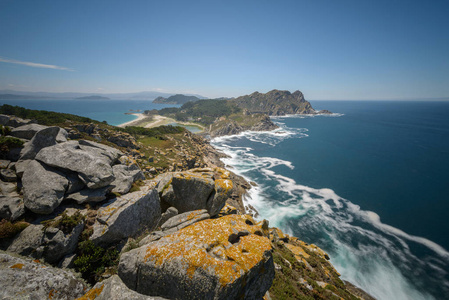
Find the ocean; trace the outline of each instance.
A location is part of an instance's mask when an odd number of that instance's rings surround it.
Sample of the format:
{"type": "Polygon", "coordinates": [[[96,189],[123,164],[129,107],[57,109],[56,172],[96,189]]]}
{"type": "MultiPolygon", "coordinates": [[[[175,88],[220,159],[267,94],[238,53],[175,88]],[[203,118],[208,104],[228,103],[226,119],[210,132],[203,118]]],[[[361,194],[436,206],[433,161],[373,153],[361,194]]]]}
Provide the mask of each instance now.
{"type": "Polygon", "coordinates": [[[106,121],[111,125],[118,125],[136,119],[137,117],[133,115],[125,114],[126,113],[135,113],[139,110],[143,111],[145,110],[160,109],[168,107],[178,107],[181,105],[163,104],[155,104],[148,100],[80,100],[0,100],[0,105],[6,104],[24,107],[30,109],[45,110],[78,115],[90,118],[101,122],[106,121]]]}
{"type": "Polygon", "coordinates": [[[234,136],[215,138],[212,142],[213,146],[229,155],[224,162],[231,170],[256,183],[257,187],[251,189],[246,201],[257,209],[260,219],[264,218],[270,220],[270,226],[275,226],[309,243],[314,243],[330,254],[331,262],[342,275],[342,279],[347,280],[360,287],[378,299],[447,299],[449,294],[449,174],[449,102],[329,101],[311,101],[314,108],[331,110],[335,114],[328,116],[289,116],[272,118],[281,127],[273,132],[247,132],[234,136]]]}
{"type": "MultiPolygon", "coordinates": [[[[281,127],[273,132],[247,132],[234,136],[216,138],[210,143],[230,156],[223,161],[231,170],[256,183],[245,200],[259,211],[259,219],[268,219],[270,224],[309,243],[314,243],[329,253],[332,263],[345,279],[353,283],[379,299],[447,299],[449,294],[449,148],[449,102],[400,101],[311,101],[314,108],[331,110],[335,114],[327,116],[289,116],[272,118],[281,127]]],[[[73,100],[69,101],[47,100],[31,100],[9,101],[1,100],[0,104],[20,105],[26,108],[48,110],[75,114],[116,125],[132,120],[135,116],[123,114],[131,110],[143,110],[173,106],[135,100],[73,100]]]]}

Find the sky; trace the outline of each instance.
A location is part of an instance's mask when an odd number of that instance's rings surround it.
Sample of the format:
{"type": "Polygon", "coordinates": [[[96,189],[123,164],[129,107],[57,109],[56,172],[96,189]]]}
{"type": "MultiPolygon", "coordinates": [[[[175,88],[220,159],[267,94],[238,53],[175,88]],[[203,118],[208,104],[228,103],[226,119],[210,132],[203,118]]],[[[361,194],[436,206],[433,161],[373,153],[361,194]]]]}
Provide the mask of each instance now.
{"type": "Polygon", "coordinates": [[[275,89],[295,91],[300,89],[308,100],[362,100],[449,97],[449,1],[342,0],[314,1],[255,0],[161,1],[92,1],[0,0],[0,90],[105,93],[152,91],[199,94],[208,97],[234,97],[258,91],[265,92],[275,89]]]}

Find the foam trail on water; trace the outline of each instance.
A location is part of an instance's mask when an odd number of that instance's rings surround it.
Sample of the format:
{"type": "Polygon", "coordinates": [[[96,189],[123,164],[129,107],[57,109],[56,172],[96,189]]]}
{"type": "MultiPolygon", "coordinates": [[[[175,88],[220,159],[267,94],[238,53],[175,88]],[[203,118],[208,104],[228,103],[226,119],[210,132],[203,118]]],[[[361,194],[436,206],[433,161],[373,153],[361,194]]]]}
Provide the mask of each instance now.
{"type": "Polygon", "coordinates": [[[216,138],[211,142],[213,146],[229,155],[223,162],[227,165],[233,167],[233,171],[251,181],[255,181],[258,185],[250,190],[245,200],[257,209],[261,217],[269,220],[271,226],[275,226],[306,241],[315,243],[330,254],[332,262],[344,279],[356,284],[378,299],[429,299],[442,298],[449,293],[449,252],[439,245],[425,238],[410,235],[395,227],[382,223],[379,216],[373,212],[364,210],[350,201],[339,196],[333,190],[326,188],[315,188],[302,185],[294,180],[276,172],[280,166],[294,169],[292,162],[272,157],[260,157],[255,155],[253,148],[262,145],[276,149],[276,145],[286,139],[307,137],[306,129],[289,128],[280,122],[282,117],[275,120],[282,127],[272,132],[245,132],[238,135],[216,138]],[[416,249],[420,249],[426,255],[418,255],[416,249]],[[246,144],[239,148],[238,144],[246,144]],[[246,146],[253,143],[254,147],[246,146]]]}

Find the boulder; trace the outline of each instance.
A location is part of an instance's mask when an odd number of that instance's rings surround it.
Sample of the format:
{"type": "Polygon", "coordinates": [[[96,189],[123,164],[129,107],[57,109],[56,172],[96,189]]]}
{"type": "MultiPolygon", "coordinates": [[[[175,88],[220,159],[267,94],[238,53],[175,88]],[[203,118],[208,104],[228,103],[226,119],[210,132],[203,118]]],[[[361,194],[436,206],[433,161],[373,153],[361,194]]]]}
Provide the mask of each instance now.
{"type": "Polygon", "coordinates": [[[46,126],[38,124],[29,124],[21,126],[12,129],[10,135],[15,137],[24,139],[31,140],[38,131],[48,128],[48,126],[46,126]]]}
{"type": "Polygon", "coordinates": [[[178,215],[178,210],[174,207],[169,207],[163,214],[162,212],[161,218],[159,224],[160,225],[164,224],[167,220],[177,215],[178,215]]]}
{"type": "Polygon", "coordinates": [[[113,148],[92,142],[80,140],[81,141],[70,141],[42,149],[36,157],[36,159],[50,166],[69,170],[78,173],[80,178],[89,188],[94,189],[104,187],[110,184],[115,178],[111,167],[117,160],[120,155],[119,151],[113,148]]]}
{"type": "Polygon", "coordinates": [[[41,214],[50,214],[62,202],[66,190],[68,186],[68,181],[64,175],[58,171],[46,166],[45,166],[37,161],[30,161],[27,168],[23,174],[22,180],[24,200],[25,207],[33,212],[41,214]]]}
{"type": "Polygon", "coordinates": [[[86,187],[83,181],[78,177],[77,173],[68,171],[67,172],[66,170],[65,175],[68,181],[68,186],[66,192],[66,194],[70,194],[78,192],[82,190],[86,187]]]}
{"type": "Polygon", "coordinates": [[[83,295],[85,288],[85,284],[68,271],[50,267],[29,259],[19,258],[0,251],[0,287],[0,299],[74,299],[83,295]]]}
{"type": "Polygon", "coordinates": [[[153,297],[140,294],[128,288],[121,280],[119,276],[115,275],[101,282],[99,282],[90,290],[84,295],[83,299],[108,300],[120,300],[124,299],[131,300],[163,300],[166,298],[157,297],[153,297]]]}
{"type": "Polygon", "coordinates": [[[198,210],[196,211],[188,212],[177,215],[169,219],[161,225],[161,229],[164,231],[172,229],[179,230],[197,222],[210,218],[210,216],[207,212],[207,210],[198,210]]]}
{"type": "Polygon", "coordinates": [[[206,209],[211,216],[218,214],[231,194],[233,186],[232,180],[228,179],[230,173],[218,167],[214,170],[207,168],[199,168],[181,172],[175,172],[162,174],[155,178],[155,181],[158,182],[157,188],[162,201],[167,204],[176,208],[181,213],[195,210],[206,209]]]}
{"type": "Polygon", "coordinates": [[[15,116],[1,115],[0,116],[0,124],[5,126],[14,127],[18,127],[31,123],[35,122],[34,121],[27,119],[23,119],[15,116]]]}
{"type": "Polygon", "coordinates": [[[73,193],[66,196],[65,199],[70,199],[75,201],[79,204],[91,202],[100,202],[106,199],[106,195],[111,191],[113,187],[111,186],[107,186],[107,187],[96,189],[91,189],[87,188],[82,190],[78,192],[73,193]]]}
{"type": "Polygon", "coordinates": [[[84,223],[80,223],[73,228],[69,233],[65,233],[61,230],[57,228],[51,227],[46,228],[42,244],[37,250],[38,253],[42,250],[42,258],[47,262],[53,264],[57,263],[67,255],[72,253],[75,251],[78,241],[80,235],[84,227],[84,223]]]}
{"type": "Polygon", "coordinates": [[[16,175],[20,177],[22,177],[24,172],[28,167],[28,163],[32,160],[18,160],[15,165],[16,175]]]}
{"type": "Polygon", "coordinates": [[[41,149],[51,146],[56,144],[56,138],[60,130],[60,127],[48,127],[37,132],[34,136],[29,142],[25,143],[23,148],[20,153],[20,160],[34,159],[41,149]]]}
{"type": "Polygon", "coordinates": [[[17,196],[16,197],[6,196],[1,195],[0,198],[0,219],[6,219],[10,221],[14,221],[21,217],[25,212],[25,208],[24,206],[23,199],[17,196]]]}
{"type": "Polygon", "coordinates": [[[136,164],[132,164],[128,165],[118,164],[113,166],[113,172],[116,179],[110,184],[116,187],[111,191],[122,194],[127,193],[131,188],[133,183],[137,180],[144,180],[145,176],[140,169],[136,164]]]}
{"type": "Polygon", "coordinates": [[[15,172],[11,169],[0,169],[0,175],[3,180],[9,182],[13,182],[17,181],[17,176],[15,172]]]}
{"type": "Polygon", "coordinates": [[[204,220],[182,229],[173,234],[168,235],[158,240],[123,254],[120,259],[118,273],[123,282],[130,288],[142,294],[165,297],[171,299],[261,299],[270,287],[274,277],[274,266],[271,251],[271,243],[264,235],[266,230],[249,216],[237,215],[229,215],[221,218],[204,220]]]}
{"type": "Polygon", "coordinates": [[[79,237],[84,227],[84,223],[80,223],[73,228],[70,232],[66,233],[59,229],[51,226],[46,228],[42,225],[31,224],[26,228],[13,240],[12,244],[8,247],[7,251],[26,256],[30,256],[37,259],[42,259],[48,263],[55,264],[61,260],[65,256],[74,252],[76,248],[79,237]]]}
{"type": "Polygon", "coordinates": [[[31,256],[36,258],[36,256],[40,257],[42,253],[36,253],[36,249],[42,245],[44,236],[44,225],[39,225],[31,224],[21,232],[15,238],[12,243],[8,248],[7,251],[19,254],[25,256],[31,256]]]}
{"type": "Polygon", "coordinates": [[[110,201],[101,207],[98,211],[96,220],[93,226],[93,233],[90,238],[96,245],[106,246],[122,240],[126,238],[135,236],[146,229],[153,230],[159,222],[161,216],[160,203],[157,191],[151,186],[142,186],[140,191],[126,194],[110,201]]]}

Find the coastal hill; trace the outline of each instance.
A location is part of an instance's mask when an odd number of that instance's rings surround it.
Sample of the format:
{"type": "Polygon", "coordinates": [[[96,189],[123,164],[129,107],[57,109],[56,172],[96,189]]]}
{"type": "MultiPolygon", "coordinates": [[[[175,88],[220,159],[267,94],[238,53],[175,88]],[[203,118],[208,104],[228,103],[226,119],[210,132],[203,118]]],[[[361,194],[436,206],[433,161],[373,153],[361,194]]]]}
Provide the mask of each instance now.
{"type": "Polygon", "coordinates": [[[153,103],[166,104],[177,104],[181,105],[186,103],[189,102],[194,102],[199,100],[201,99],[195,96],[188,96],[181,94],[177,94],[167,98],[161,97],[157,97],[153,102],[153,103]]]}
{"type": "Polygon", "coordinates": [[[239,97],[232,100],[237,106],[252,113],[266,113],[269,115],[280,116],[288,114],[305,114],[330,113],[326,111],[318,112],[314,110],[309,102],[305,100],[303,93],[298,90],[293,93],[287,91],[273,90],[265,94],[257,92],[252,93],[252,94],[239,97]]]}
{"type": "Polygon", "coordinates": [[[87,96],[75,98],[75,100],[110,100],[110,98],[102,96],[94,95],[90,95],[92,96],[87,96]]]}
{"type": "Polygon", "coordinates": [[[0,291],[0,298],[73,299],[147,299],[149,295],[155,299],[318,299],[371,299],[368,295],[341,280],[325,252],[313,244],[308,244],[269,225],[267,220],[257,220],[247,213],[241,197],[252,186],[242,178],[225,169],[219,158],[223,156],[204,139],[180,127],[164,126],[149,129],[138,127],[119,128],[73,115],[31,110],[3,104],[0,108],[0,185],[1,189],[0,232],[0,291]],[[84,282],[72,272],[80,272],[84,282]]]}

